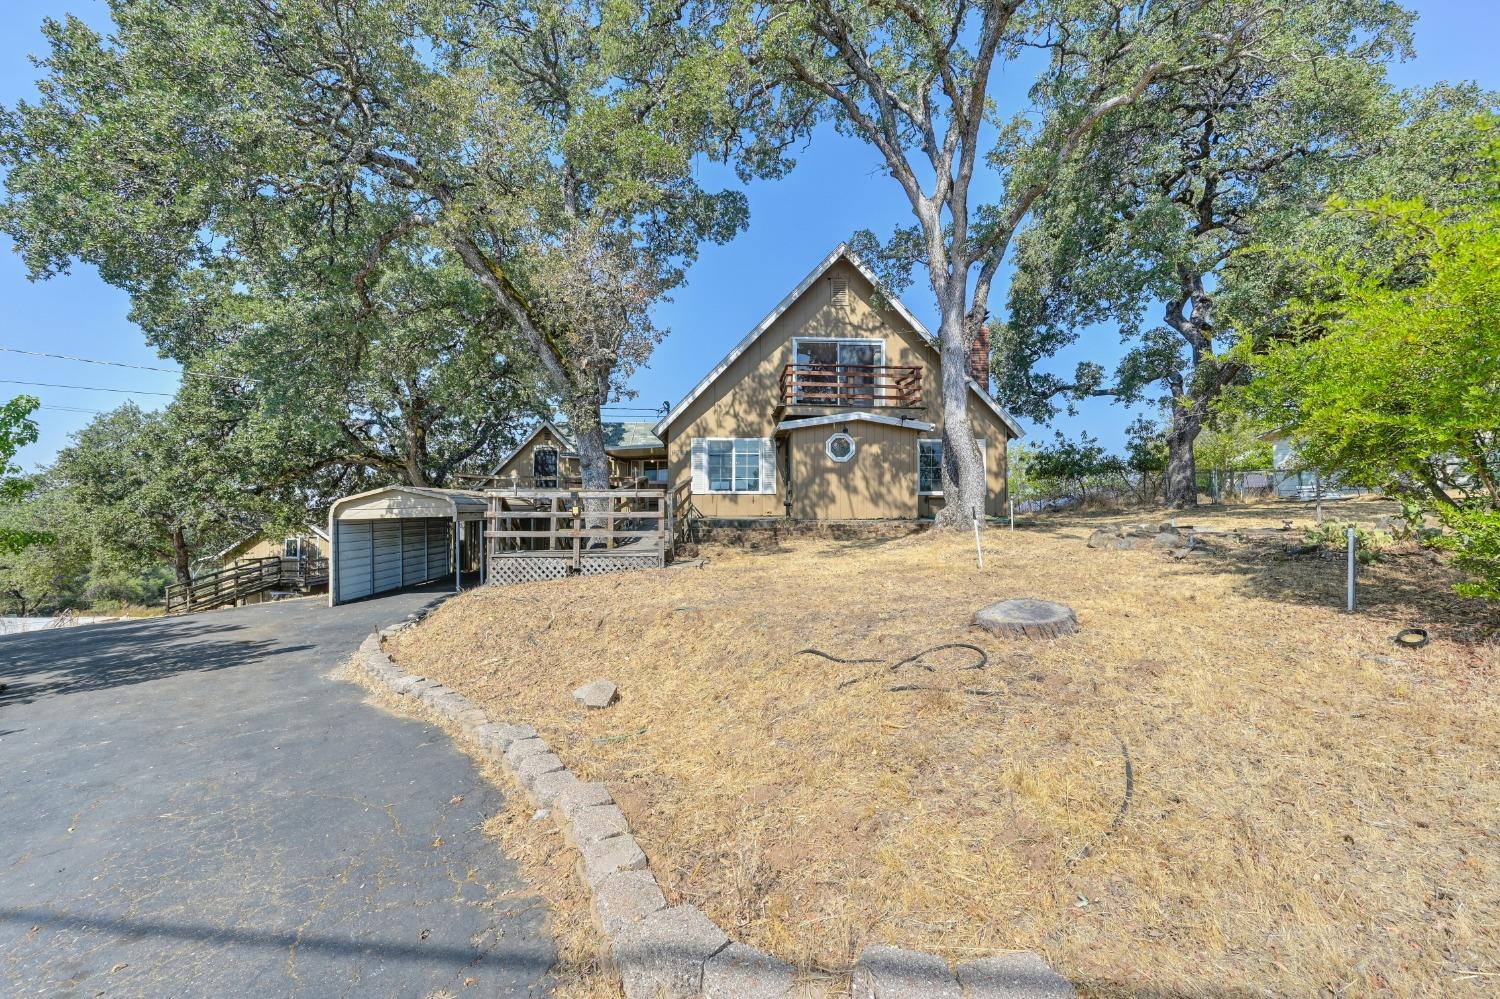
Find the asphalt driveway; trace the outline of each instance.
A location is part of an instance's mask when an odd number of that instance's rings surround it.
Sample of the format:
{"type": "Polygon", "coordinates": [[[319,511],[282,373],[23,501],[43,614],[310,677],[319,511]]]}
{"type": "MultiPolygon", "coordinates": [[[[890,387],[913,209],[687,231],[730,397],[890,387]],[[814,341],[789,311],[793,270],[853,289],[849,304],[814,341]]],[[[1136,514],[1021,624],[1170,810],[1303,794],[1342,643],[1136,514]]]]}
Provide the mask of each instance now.
{"type": "Polygon", "coordinates": [[[103,625],[0,638],[0,825],[0,994],[11,996],[545,996],[555,952],[540,905],[480,825],[503,801],[439,729],[371,707],[358,687],[329,676],[374,626],[401,618],[430,599],[430,594],[402,594],[332,609],[317,600],[298,600],[178,618],[103,625]]]}

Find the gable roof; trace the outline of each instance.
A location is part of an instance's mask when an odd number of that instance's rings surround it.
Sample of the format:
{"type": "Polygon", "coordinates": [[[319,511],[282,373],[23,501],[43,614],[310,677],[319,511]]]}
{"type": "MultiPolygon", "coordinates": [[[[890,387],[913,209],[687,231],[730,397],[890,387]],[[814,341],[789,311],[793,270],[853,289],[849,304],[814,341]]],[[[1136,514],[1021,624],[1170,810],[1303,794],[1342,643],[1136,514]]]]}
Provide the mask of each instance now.
{"type": "Polygon", "coordinates": [[[568,447],[572,447],[571,439],[549,420],[543,418],[537,425],[518,445],[505,455],[490,474],[499,475],[500,471],[527,447],[544,430],[550,431],[554,437],[568,447]]]}
{"type": "MultiPolygon", "coordinates": [[[[194,561],[198,563],[223,559],[238,550],[269,536],[267,529],[261,528],[245,536],[216,554],[202,557],[194,561]]],[[[318,526],[313,522],[307,522],[299,529],[282,532],[282,540],[300,535],[312,535],[325,543],[329,541],[329,536],[324,528],[318,526]]]]}
{"type": "MultiPolygon", "coordinates": [[[[876,288],[882,287],[872,270],[845,243],[841,243],[818,264],[675,406],[652,428],[656,436],[662,439],[666,429],[757,340],[830,268],[843,258],[876,288]]],[[[1024,431],[1014,419],[1004,412],[986,390],[970,377],[967,385],[1010,431],[1016,440],[1024,436],[1024,431]]],[[[936,339],[908,308],[895,296],[886,294],[886,298],[896,313],[934,350],[938,349],[936,339]]]]}
{"type": "MultiPolygon", "coordinates": [[[[606,451],[660,449],[664,443],[653,433],[653,424],[648,421],[603,421],[606,451]]],[[[506,454],[490,474],[496,475],[531,443],[545,428],[568,450],[565,454],[570,457],[576,456],[576,447],[566,428],[543,418],[519,445],[506,454]]]]}

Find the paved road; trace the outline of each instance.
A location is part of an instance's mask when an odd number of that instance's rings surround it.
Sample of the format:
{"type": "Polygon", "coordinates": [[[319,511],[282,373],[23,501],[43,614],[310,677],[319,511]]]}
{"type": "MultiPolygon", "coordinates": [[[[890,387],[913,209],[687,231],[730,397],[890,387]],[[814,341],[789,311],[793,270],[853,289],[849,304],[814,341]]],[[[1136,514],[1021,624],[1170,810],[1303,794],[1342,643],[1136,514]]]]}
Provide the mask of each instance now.
{"type": "Polygon", "coordinates": [[[192,616],[0,638],[0,806],[0,996],[545,996],[555,951],[539,904],[480,825],[503,801],[438,729],[366,705],[360,689],[329,675],[368,632],[421,606],[430,595],[402,594],[334,609],[311,599],[192,616]]]}

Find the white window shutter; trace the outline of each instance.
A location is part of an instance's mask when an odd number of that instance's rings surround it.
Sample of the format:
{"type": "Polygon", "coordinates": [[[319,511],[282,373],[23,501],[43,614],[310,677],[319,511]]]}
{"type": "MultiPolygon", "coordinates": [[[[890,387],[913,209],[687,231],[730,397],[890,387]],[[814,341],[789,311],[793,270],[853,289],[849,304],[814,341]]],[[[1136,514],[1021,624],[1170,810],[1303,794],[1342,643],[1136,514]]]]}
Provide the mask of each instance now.
{"type": "Polygon", "coordinates": [[[775,443],[772,438],[761,438],[760,443],[760,494],[773,494],[777,493],[776,484],[776,454],[775,443]]]}
{"type": "Polygon", "coordinates": [[[707,468],[707,440],[703,438],[692,438],[690,444],[691,492],[696,495],[703,495],[709,493],[709,488],[707,468]]]}

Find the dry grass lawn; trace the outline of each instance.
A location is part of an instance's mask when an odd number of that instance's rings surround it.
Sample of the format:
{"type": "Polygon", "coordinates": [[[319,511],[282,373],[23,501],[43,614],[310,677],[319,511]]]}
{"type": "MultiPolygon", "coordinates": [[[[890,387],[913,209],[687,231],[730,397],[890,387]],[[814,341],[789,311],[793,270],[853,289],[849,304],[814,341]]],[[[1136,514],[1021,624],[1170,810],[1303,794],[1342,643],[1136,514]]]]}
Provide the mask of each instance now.
{"type": "MultiPolygon", "coordinates": [[[[1143,519],[1133,516],[1063,516],[985,533],[985,569],[976,569],[972,535],[919,536],[887,541],[786,540],[773,551],[709,550],[707,566],[470,592],[391,644],[403,665],[465,691],[497,717],[534,724],[582,778],[606,781],[627,813],[670,899],[697,903],[734,936],[815,971],[839,974],[870,941],[923,948],[955,959],[1022,948],[1038,951],[1089,995],[1482,995],[1500,990],[1500,618],[1452,595],[1446,569],[1429,554],[1406,553],[1363,571],[1361,613],[1342,614],[1342,560],[1287,555],[1301,531],[1226,538],[1217,557],[1179,562],[1158,551],[1092,551],[1082,543],[1095,526],[1143,519]],[[969,630],[970,613],[992,601],[1022,595],[1061,600],[1077,609],[1081,633],[1051,642],[1005,642],[969,630]],[[569,698],[575,686],[603,676],[621,685],[622,700],[606,712],[584,713],[569,698]],[[1389,637],[1420,622],[1435,640],[1420,651],[1397,650],[1389,637]],[[892,672],[888,664],[954,641],[980,647],[988,666],[966,648],[935,652],[892,672]],[[873,663],[843,665],[798,652],[808,648],[873,663]],[[1126,758],[1134,783],[1126,803],[1126,758]]],[[[1193,515],[1196,525],[1273,528],[1307,511],[1271,505],[1193,515]]],[[[1365,502],[1335,511],[1368,520],[1384,508],[1365,502]]]]}

